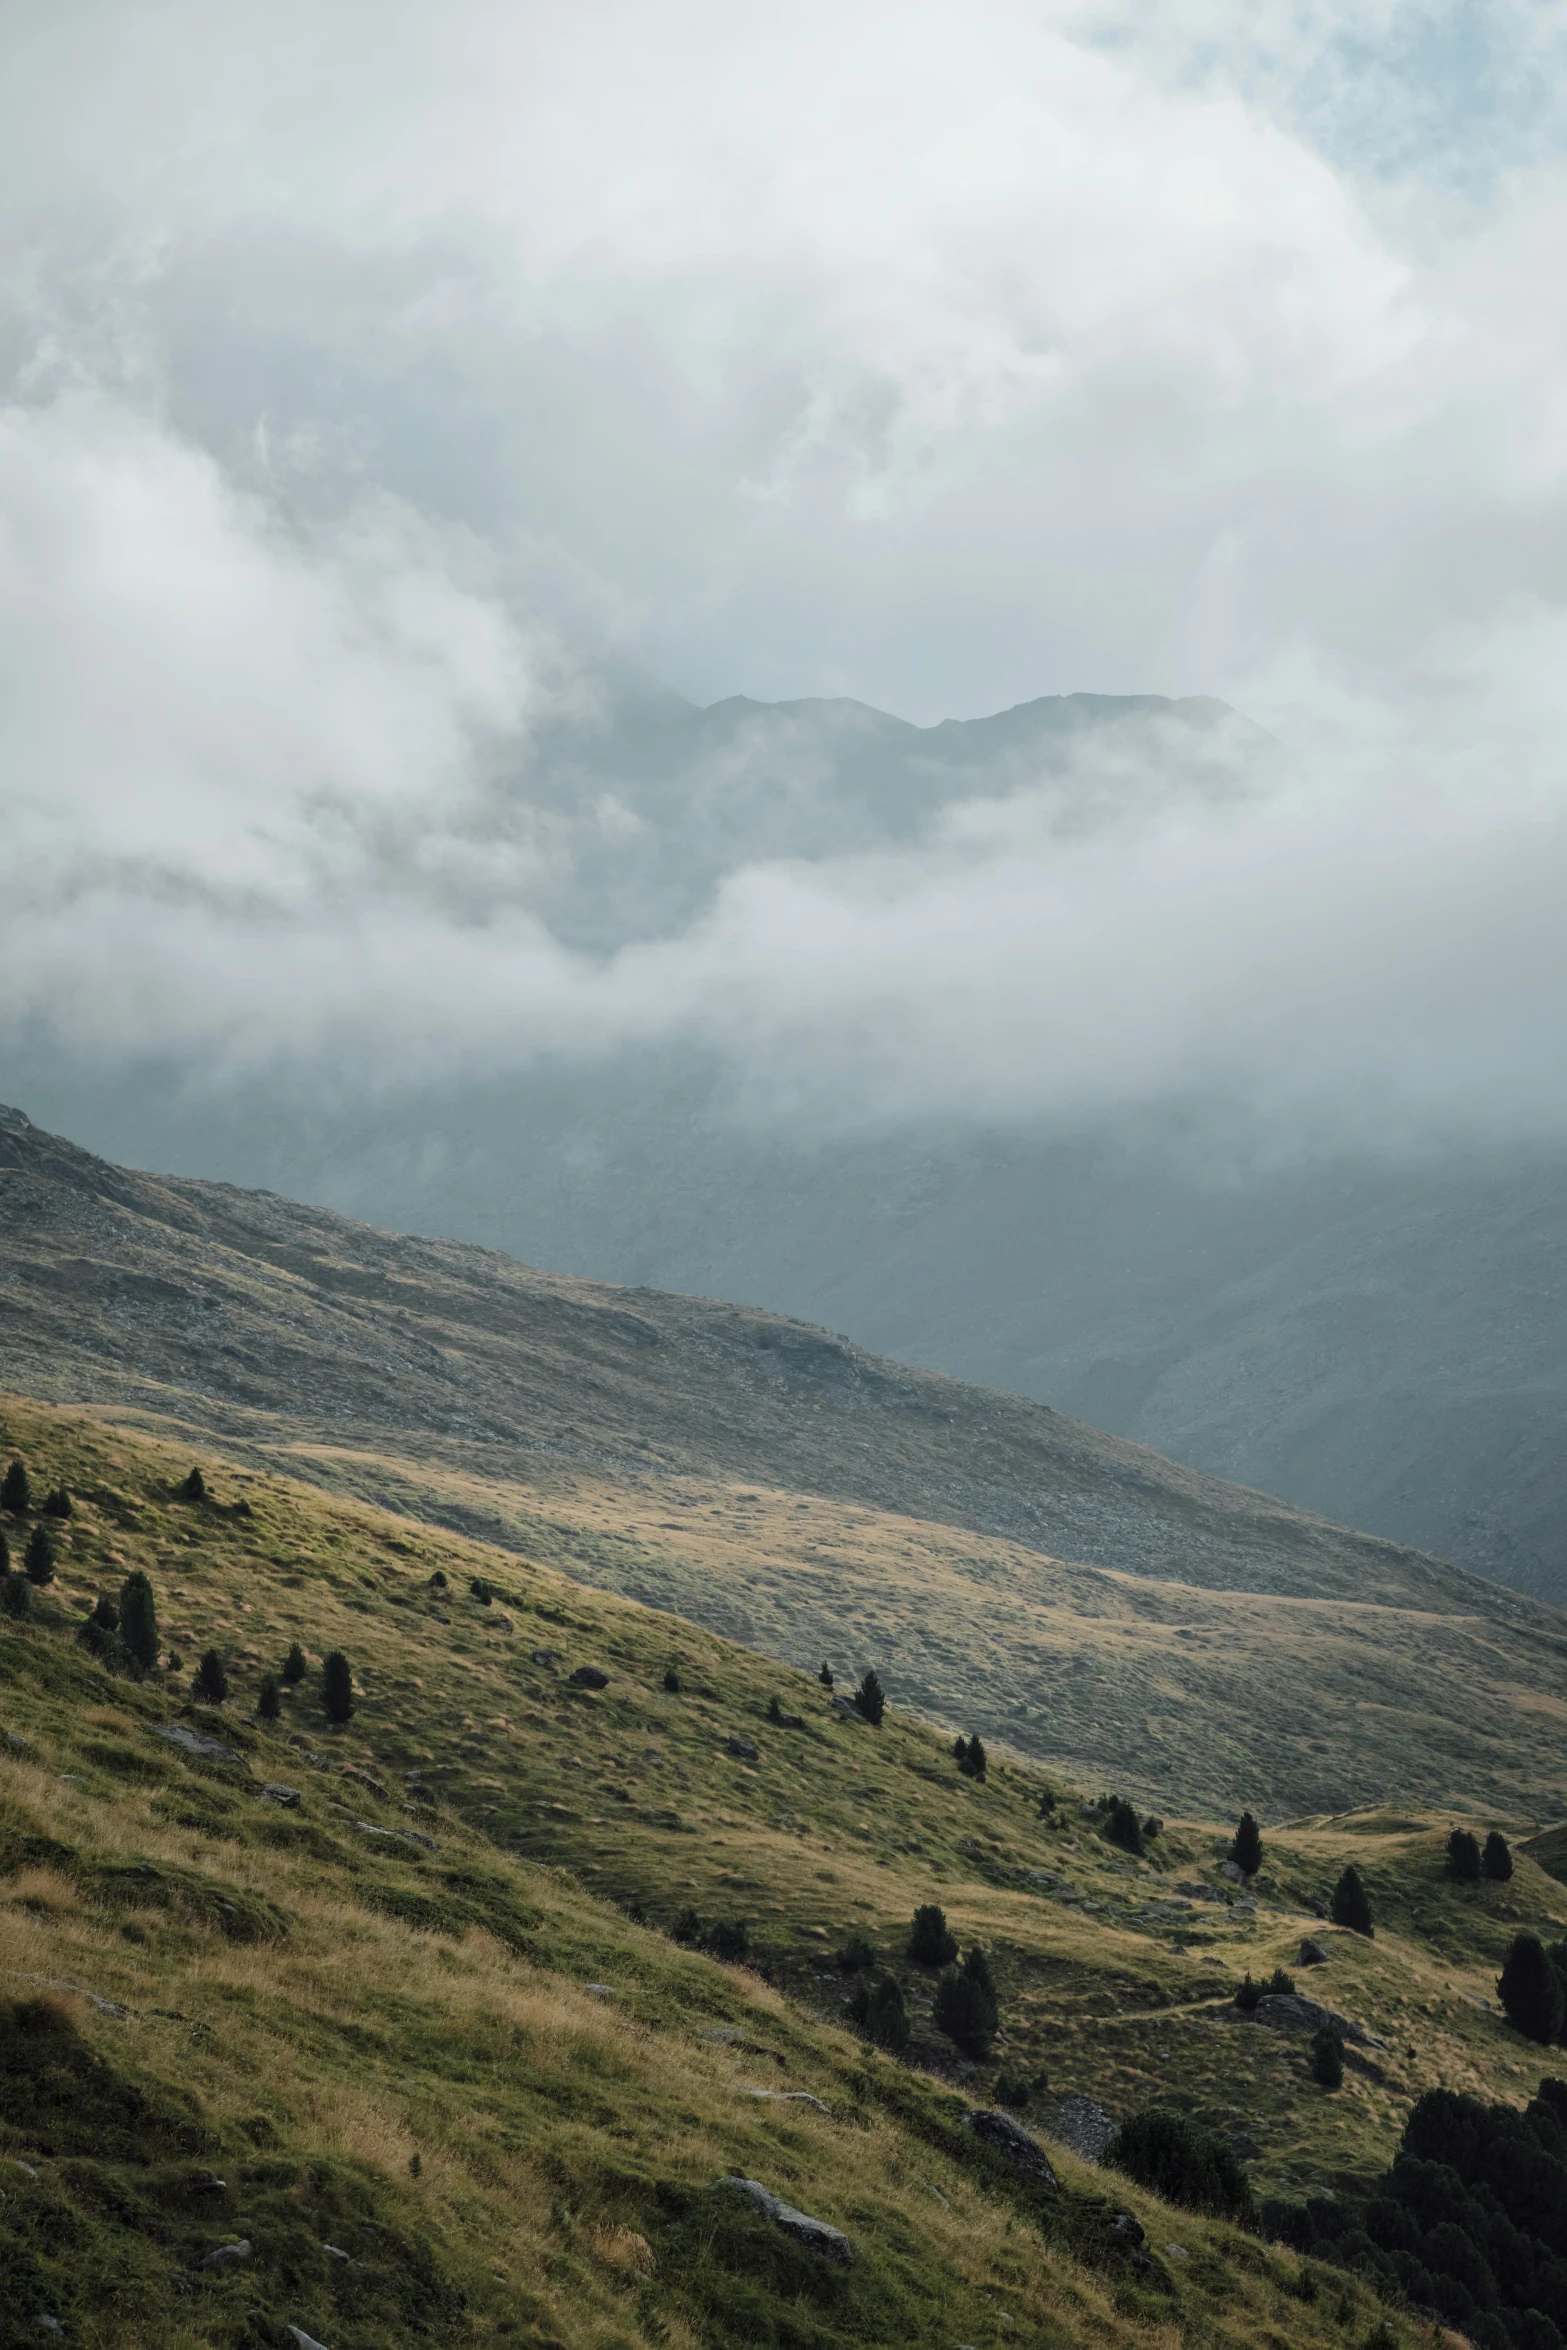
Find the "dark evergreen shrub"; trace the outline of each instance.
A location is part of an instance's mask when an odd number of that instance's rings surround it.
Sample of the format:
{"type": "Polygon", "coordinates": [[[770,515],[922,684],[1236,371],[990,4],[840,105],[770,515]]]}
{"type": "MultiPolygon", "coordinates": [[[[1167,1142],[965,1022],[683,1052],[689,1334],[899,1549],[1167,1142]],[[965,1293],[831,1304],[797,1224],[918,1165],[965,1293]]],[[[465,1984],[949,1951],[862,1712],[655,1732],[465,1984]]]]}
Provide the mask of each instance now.
{"type": "Polygon", "coordinates": [[[199,1467],[193,1466],[179,1490],[183,1497],[193,1502],[202,1502],[207,1496],[207,1489],[204,1477],[199,1467]]]}
{"type": "Polygon", "coordinates": [[[24,1559],[25,1572],[28,1580],[36,1587],[43,1588],[55,1579],[56,1557],[53,1540],[46,1526],[39,1522],[34,1528],[29,1538],[24,1559]]]}
{"type": "Polygon", "coordinates": [[[132,1571],[123,1584],[120,1597],[121,1634],[127,1650],[144,1670],[150,1670],[156,1665],[159,1652],[159,1637],[153,1591],[149,1579],[141,1569],[132,1571]]]}
{"type": "Polygon", "coordinates": [[[30,1484],[25,1464],[18,1457],[11,1462],[0,1482],[0,1510],[17,1515],[24,1514],[30,1507],[30,1484]]]}
{"type": "Polygon", "coordinates": [[[875,1947],[863,1933],[854,1933],[847,1938],[836,1953],[836,1964],[847,1973],[861,1972],[876,1967],[877,1953],[875,1947]]]}
{"type": "Polygon", "coordinates": [[[11,1570],[11,1556],[9,1544],[3,1530],[0,1530],[0,1577],[7,1575],[11,1570]]]}
{"type": "Polygon", "coordinates": [[[1316,2082],[1326,2090],[1336,2090],[1342,2086],[1344,2074],[1343,2046],[1338,2036],[1331,2028],[1323,2027],[1314,2034],[1310,2046],[1310,2060],[1312,2075],[1316,2082]]]}
{"type": "Polygon", "coordinates": [[[682,1685],[678,1672],[672,1664],[666,1670],[663,1677],[663,1687],[666,1693],[673,1694],[680,1694],[682,1685]]]}
{"type": "Polygon", "coordinates": [[[907,1957],[917,1965],[934,1968],[949,1965],[958,1955],[958,1943],[948,1927],[942,1909],[936,1905],[926,1905],[916,1910],[907,1947],[907,1957]]]}
{"type": "Polygon", "coordinates": [[[975,1944],[965,1956],[961,1966],[944,1972],[938,1982],[933,2009],[935,2027],[967,2054],[982,2058],[987,2054],[998,2026],[998,2002],[985,1951],[975,1944]]]}
{"type": "Polygon", "coordinates": [[[31,1586],[25,1578],[19,1575],[7,1573],[0,1581],[0,1605],[8,1616],[15,1620],[23,1619],[28,1615],[31,1602],[31,1586]]]}
{"type": "Polygon", "coordinates": [[[954,1740],[952,1752],[955,1760],[961,1767],[966,1761],[968,1753],[968,1742],[966,1737],[961,1734],[954,1740]]]}
{"type": "Polygon", "coordinates": [[[1244,2013],[1251,2013],[1255,2011],[1262,1995],[1262,1986],[1254,1981],[1248,1970],[1244,1976],[1242,1984],[1237,1989],[1234,1996],[1234,2005],[1244,2013]]]}
{"type": "Polygon", "coordinates": [[[1055,1812],[1057,1799],[1053,1791],[1046,1787],[1040,1794],[1038,1805],[1038,1813],[1041,1818],[1049,1818],[1055,1812]]]}
{"type": "Polygon", "coordinates": [[[1145,1844],[1162,1836],[1164,1825],[1162,1818],[1151,1814],[1142,1822],[1142,1833],[1145,1844]]]}
{"type": "Polygon", "coordinates": [[[993,2094],[997,2104],[1013,2110],[1024,2110],[1036,2093],[1042,2093],[1047,2084],[1043,2073],[1032,2082],[1024,2076],[1003,2070],[998,2076],[993,2094]]]}
{"type": "Polygon", "coordinates": [[[1214,2133],[1182,2114],[1156,2109],[1132,2115],[1118,2127],[1104,2160],[1152,2191],[1181,2206],[1237,2220],[1243,2225],[1255,2225],[1256,2210],[1249,2182],[1231,2148],[1214,2133]]]}
{"type": "Polygon", "coordinates": [[[693,1908],[685,1907],[677,1914],[671,1930],[673,1939],[680,1944],[690,1946],[700,1943],[703,1933],[702,1922],[693,1908]]]}
{"type": "Polygon", "coordinates": [[[1486,1880],[1494,1882],[1505,1882],[1511,1879],[1513,1872],[1513,1862],[1509,1846],[1499,1831],[1493,1830],[1487,1836],[1482,1859],[1482,1871],[1486,1880]]]}
{"type": "Polygon", "coordinates": [[[62,1486],[53,1489],[48,1493],[42,1505],[42,1514],[58,1520],[68,1520],[74,1516],[74,1506],[69,1492],[62,1486]]]}
{"type": "Polygon", "coordinates": [[[114,1602],[105,1595],[100,1594],[92,1611],[91,1622],[106,1632],[117,1633],[120,1626],[120,1613],[114,1602]]]}
{"type": "Polygon", "coordinates": [[[885,1694],[874,1669],[867,1669],[854,1695],[854,1705],[863,1718],[873,1726],[881,1726],[885,1711],[885,1694]]]}
{"type": "Polygon", "coordinates": [[[281,1678],[286,1685],[297,1685],[305,1676],[308,1669],[306,1657],[300,1645],[296,1642],[291,1645],[282,1667],[281,1678]]]}
{"type": "Polygon", "coordinates": [[[1255,1875],[1262,1862],[1262,1843],[1258,1824],[1249,1810],[1243,1812],[1232,1840],[1229,1857],[1247,1876],[1255,1875]]]}
{"type": "Polygon", "coordinates": [[[262,1679],[258,1693],[257,1712],[260,1719],[266,1722],[276,1722],[281,1716],[281,1692],[277,1677],[267,1674],[262,1679]]]}
{"type": "Polygon", "coordinates": [[[1374,1928],[1370,1902],[1358,1872],[1351,1863],[1344,1870],[1334,1890],[1330,1905],[1330,1915],[1333,1922],[1368,1938],[1374,1938],[1374,1928]]]}
{"type": "Polygon", "coordinates": [[[1135,1808],[1127,1801],[1119,1796],[1109,1797],[1103,1823],[1103,1831],[1108,1840],[1132,1854],[1140,1856],[1142,1849],[1142,1833],[1141,1822],[1135,1808]]]}
{"type": "Polygon", "coordinates": [[[470,1582],[470,1594],[481,1605],[488,1606],[492,1604],[495,1596],[493,1588],[487,1581],[481,1578],[472,1578],[470,1582]]]}
{"type": "Polygon", "coordinates": [[[849,2014],[869,2040],[895,2054],[901,2054],[908,2045],[910,2027],[902,1991],[895,1977],[886,1971],[861,1977],[849,2002],[849,2014]]]}
{"type": "Polygon", "coordinates": [[[821,1666],[818,1677],[820,1684],[829,1691],[834,1687],[834,1677],[829,1665],[824,1661],[821,1666]]]}
{"type": "Polygon", "coordinates": [[[965,1774],[978,1781],[984,1781],[987,1775],[988,1759],[980,1737],[976,1734],[969,1739],[965,1753],[960,1759],[960,1768],[965,1774]]]}
{"type": "Polygon", "coordinates": [[[444,1592],[448,1587],[448,1579],[444,1571],[438,1569],[433,1571],[428,1580],[428,1587],[434,1590],[444,1592]]]}
{"type": "Polygon", "coordinates": [[[1524,1931],[1514,1937],[1496,1987],[1505,2013],[1518,2030],[1537,2042],[1548,2044],[1556,2040],[1562,2028],[1564,2009],[1563,1987],[1557,1970],[1537,1937],[1524,1931]]]}
{"type": "Polygon", "coordinates": [[[1481,1852],[1477,1838],[1468,1830],[1456,1828],[1450,1833],[1447,1846],[1447,1874],[1455,1881],[1463,1883],[1478,1883],[1481,1876],[1481,1852]]]}
{"type": "Polygon", "coordinates": [[[336,1724],[344,1724],[352,1717],[355,1705],[351,1668],[345,1654],[335,1649],[325,1657],[322,1670],[322,1700],[329,1719],[336,1724]]]}
{"type": "Polygon", "coordinates": [[[729,1963],[737,1963],[749,1956],[750,1946],[747,1926],[740,1920],[721,1920],[715,1922],[705,1935],[705,1947],[714,1958],[729,1963]]]}
{"type": "Polygon", "coordinates": [[[209,1648],[201,1657],[193,1686],[195,1695],[204,1702],[220,1706],[225,1702],[228,1694],[228,1679],[222,1658],[216,1648],[209,1648]]]}
{"type": "Polygon", "coordinates": [[[1267,1993],[1271,1995],[1294,1995],[1297,1987],[1294,1977],[1282,1968],[1276,1968],[1270,1977],[1266,1986],[1267,1993]]]}

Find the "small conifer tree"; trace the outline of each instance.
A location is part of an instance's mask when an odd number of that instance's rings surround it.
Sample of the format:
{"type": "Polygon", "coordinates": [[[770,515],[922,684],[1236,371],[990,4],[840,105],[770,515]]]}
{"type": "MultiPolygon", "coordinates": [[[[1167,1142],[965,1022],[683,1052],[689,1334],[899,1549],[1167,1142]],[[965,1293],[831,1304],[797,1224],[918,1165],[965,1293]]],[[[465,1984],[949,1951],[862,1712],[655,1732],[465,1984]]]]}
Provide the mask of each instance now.
{"type": "Polygon", "coordinates": [[[927,1967],[944,1967],[957,1958],[958,1945],[948,1926],[941,1908],[936,1905],[924,1905],[915,1912],[906,1954],[912,1963],[927,1967]]]}
{"type": "Polygon", "coordinates": [[[681,1694],[681,1681],[678,1672],[672,1664],[667,1668],[663,1677],[663,1687],[668,1694],[681,1694]]]}
{"type": "Polygon", "coordinates": [[[55,1488],[48,1493],[42,1505],[42,1514],[56,1519],[67,1520],[74,1516],[74,1506],[68,1490],[61,1486],[55,1488]]]}
{"type": "Polygon", "coordinates": [[[969,1739],[967,1755],[961,1766],[967,1775],[978,1781],[984,1781],[987,1775],[988,1759],[980,1737],[976,1733],[969,1739]]]}
{"type": "Polygon", "coordinates": [[[1450,1878],[1459,1883],[1475,1883],[1481,1879],[1481,1849],[1473,1833],[1457,1827],[1450,1834],[1447,1845],[1447,1872],[1450,1878]]]}
{"type": "Polygon", "coordinates": [[[142,1570],[136,1569],[128,1576],[121,1590],[120,1603],[121,1633],[127,1650],[144,1669],[151,1670],[157,1663],[160,1642],[153,1591],[149,1579],[142,1570]]]}
{"type": "Polygon", "coordinates": [[[829,1664],[825,1660],[821,1665],[818,1677],[820,1684],[830,1692],[834,1686],[834,1677],[829,1664]]]}
{"type": "Polygon", "coordinates": [[[100,1593],[89,1620],[107,1633],[119,1632],[120,1627],[120,1613],[114,1602],[105,1595],[100,1593]]]}
{"type": "Polygon", "coordinates": [[[179,1489],[183,1497],[193,1502],[201,1502],[207,1497],[207,1489],[204,1477],[198,1466],[193,1466],[179,1489]]]}
{"type": "Polygon", "coordinates": [[[1555,2041],[1562,2031],[1564,2008],[1563,1987],[1554,1964],[1537,1937],[1526,1932],[1515,1935],[1496,1986],[1507,2018],[1527,2037],[1544,2045],[1555,2041]]]}
{"type": "Polygon", "coordinates": [[[345,1724],[354,1712],[354,1698],[351,1669],[343,1651],[333,1651],[328,1654],[323,1662],[322,1685],[323,1702],[330,1720],[337,1724],[345,1724]]]}
{"type": "Polygon", "coordinates": [[[1374,1927],[1370,1903],[1358,1871],[1351,1863],[1344,1870],[1334,1890],[1330,1905],[1330,1915],[1334,1923],[1369,1938],[1374,1938],[1374,1927]]]}
{"type": "Polygon", "coordinates": [[[202,1702],[220,1706],[226,1701],[229,1691],[226,1670],[221,1656],[215,1648],[209,1648],[200,1659],[194,1683],[194,1693],[202,1702]]]}
{"type": "Polygon", "coordinates": [[[24,1514],[30,1507],[30,1486],[26,1467],[20,1457],[12,1460],[0,1484],[0,1510],[17,1515],[24,1514]]]}
{"type": "Polygon", "coordinates": [[[987,2055],[997,2027],[998,2014],[995,1990],[984,1951],[977,1944],[966,1956],[961,1967],[947,1969],[938,1980],[932,2015],[937,2029],[965,2053],[980,2059],[987,2055]]]}
{"type": "Polygon", "coordinates": [[[285,1685],[296,1686],[305,1676],[308,1669],[306,1657],[299,1643],[295,1642],[291,1645],[283,1664],[281,1678],[285,1685]]]}
{"type": "Polygon", "coordinates": [[[8,1573],[0,1582],[0,1606],[11,1619],[20,1620],[28,1616],[31,1600],[31,1586],[24,1576],[8,1573]]]}
{"type": "Polygon", "coordinates": [[[55,1576],[56,1558],[53,1540],[46,1526],[39,1522],[34,1528],[27,1545],[24,1562],[26,1575],[30,1583],[41,1589],[52,1582],[55,1576]]]}
{"type": "Polygon", "coordinates": [[[966,1762],[969,1750],[967,1738],[961,1734],[954,1740],[953,1749],[953,1757],[961,1768],[966,1762]]]}
{"type": "Polygon", "coordinates": [[[1140,1855],[1142,1851],[1142,1827],[1137,1812],[1130,1802],[1119,1796],[1113,1796],[1109,1800],[1104,1822],[1104,1832],[1108,1840],[1134,1855],[1140,1855]]]}
{"type": "Polygon", "coordinates": [[[1341,2087],[1344,2075],[1343,2045],[1337,2034],[1329,2027],[1323,2027],[1314,2034],[1310,2050],[1312,2077],[1326,2090],[1333,2091],[1341,2087]]]}
{"type": "Polygon", "coordinates": [[[276,1722],[281,1716],[281,1694],[279,1684],[275,1676],[267,1675],[262,1678],[258,1694],[257,1707],[258,1718],[266,1722],[276,1722]]]}
{"type": "Polygon", "coordinates": [[[1256,1874],[1262,1862],[1262,1843],[1258,1824],[1249,1810],[1243,1812],[1233,1837],[1229,1857],[1248,1877],[1256,1874]]]}
{"type": "Polygon", "coordinates": [[[910,2027],[901,1987],[890,1973],[880,1972],[862,1976],[849,2002],[849,2013],[869,2040],[895,2054],[901,2054],[908,2044],[910,2027]]]}
{"type": "Polygon", "coordinates": [[[1513,1862],[1509,1846],[1500,1832],[1493,1829],[1487,1837],[1482,1858],[1482,1873],[1486,1880],[1499,1883],[1509,1881],[1513,1873],[1513,1862]]]}
{"type": "Polygon", "coordinates": [[[856,1708],[864,1719],[873,1726],[881,1725],[885,1711],[885,1694],[873,1667],[865,1672],[855,1693],[854,1702],[856,1708]]]}

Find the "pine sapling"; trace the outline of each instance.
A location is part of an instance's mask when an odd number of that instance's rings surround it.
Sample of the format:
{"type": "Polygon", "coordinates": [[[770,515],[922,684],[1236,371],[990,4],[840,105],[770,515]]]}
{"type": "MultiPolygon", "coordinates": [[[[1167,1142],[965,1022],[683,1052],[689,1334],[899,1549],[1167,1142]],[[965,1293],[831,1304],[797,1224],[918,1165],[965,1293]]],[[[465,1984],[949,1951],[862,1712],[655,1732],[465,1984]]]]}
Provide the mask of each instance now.
{"type": "Polygon", "coordinates": [[[323,1702],[329,1718],[336,1725],[346,1724],[353,1714],[355,1704],[351,1669],[343,1651],[333,1651],[328,1654],[323,1663],[322,1682],[323,1702]]]}
{"type": "Polygon", "coordinates": [[[56,1556],[53,1540],[47,1527],[40,1522],[34,1527],[26,1548],[24,1563],[27,1580],[36,1587],[43,1588],[55,1580],[56,1556]]]}
{"type": "Polygon", "coordinates": [[[222,1657],[215,1648],[210,1648],[201,1656],[194,1683],[194,1693],[203,1702],[218,1706],[225,1702],[229,1693],[228,1678],[222,1657]]]}

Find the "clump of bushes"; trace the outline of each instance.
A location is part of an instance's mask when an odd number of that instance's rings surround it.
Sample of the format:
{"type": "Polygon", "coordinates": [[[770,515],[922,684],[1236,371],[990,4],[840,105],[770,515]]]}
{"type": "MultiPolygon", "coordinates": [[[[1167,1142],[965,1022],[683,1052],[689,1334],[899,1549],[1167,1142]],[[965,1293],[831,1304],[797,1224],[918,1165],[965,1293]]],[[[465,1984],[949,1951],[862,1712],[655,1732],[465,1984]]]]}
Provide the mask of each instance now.
{"type": "Polygon", "coordinates": [[[1143,1833],[1141,1820],[1132,1804],[1117,1794],[1107,1798],[1103,1818],[1103,1833],[1110,1842],[1136,1856],[1143,1852],[1143,1833]]]}
{"type": "Polygon", "coordinates": [[[942,1909],[936,1905],[925,1905],[916,1910],[906,1951],[909,1960],[916,1965],[937,1968],[950,1964],[958,1956],[958,1942],[948,1927],[942,1909]]]}
{"type": "Polygon", "coordinates": [[[953,1753],[961,1773],[983,1782],[987,1776],[988,1760],[981,1739],[977,1734],[967,1739],[960,1735],[954,1742],[953,1753]]]}
{"type": "Polygon", "coordinates": [[[964,2053],[979,2059],[987,2056],[999,2024],[998,2000],[986,1953],[977,1943],[968,1950],[960,1966],[948,1968],[938,1980],[932,2015],[937,2029],[964,2053]]]}
{"type": "Polygon", "coordinates": [[[850,1973],[862,1972],[875,1967],[877,1963],[877,1953],[875,1947],[863,1933],[854,1933],[847,1937],[836,1953],[836,1962],[843,1971],[850,1973]]]}
{"type": "Polygon", "coordinates": [[[29,1582],[38,1588],[44,1588],[54,1580],[56,1569],[56,1555],[53,1539],[47,1527],[41,1522],[36,1524],[29,1538],[24,1557],[24,1570],[29,1582]]]}
{"type": "Polygon", "coordinates": [[[1487,1837],[1482,1857],[1482,1875],[1490,1882],[1508,1882],[1513,1874],[1513,1862],[1509,1846],[1500,1832],[1493,1829],[1487,1837]]]}
{"type": "Polygon", "coordinates": [[[290,1646],[281,1671],[282,1682],[288,1686],[295,1686],[304,1679],[308,1669],[306,1655],[297,1640],[290,1646]]]}
{"type": "Polygon", "coordinates": [[[670,1665],[666,1670],[663,1677],[663,1687],[666,1693],[677,1695],[681,1693],[682,1686],[679,1674],[674,1665],[670,1665]]]}
{"type": "Polygon", "coordinates": [[[1314,2034],[1310,2046],[1310,2065],[1313,2079],[1326,2090],[1333,2091],[1341,2087],[1344,2075],[1344,2058],[1342,2041],[1330,2027],[1324,2026],[1314,2034]]]}
{"type": "Polygon", "coordinates": [[[678,1913],[671,1928],[672,1938],[684,1946],[702,1949],[715,1958],[728,1963],[740,1963],[750,1955],[749,1933],[745,1923],[738,1920],[720,1920],[707,1927],[693,1908],[687,1907],[678,1913]]]}
{"type": "Polygon", "coordinates": [[[0,1484],[0,1511],[19,1516],[25,1514],[30,1506],[30,1482],[25,1463],[16,1457],[9,1465],[0,1484]]]}
{"type": "Polygon", "coordinates": [[[185,1499],[199,1503],[207,1498],[207,1488],[203,1474],[198,1466],[193,1466],[179,1489],[180,1493],[185,1499]]]}
{"type": "Polygon", "coordinates": [[[1105,2162],[1177,2205],[1255,2226],[1257,2214],[1250,2184],[1233,2150],[1216,2134],[1183,2113],[1155,2108],[1131,2115],[1119,2126],[1106,2152],[1105,2162]]]}
{"type": "Polygon", "coordinates": [[[1558,2350],[1567,2330],[1567,2276],[1562,2259],[1563,2214],[1567,2212],[1567,2081],[1545,2078],[1524,2112],[1441,2089],[1422,2095],[1408,2118],[1397,2158],[1366,2195],[1266,2204],[1261,2215],[1265,2232],[1308,2256],[1358,2271],[1381,2292],[1398,2295],[1463,2332],[1476,2350],[1558,2350]]]}
{"type": "Polygon", "coordinates": [[[1534,2041],[1547,2045],[1562,2039],[1567,2003],[1567,1987],[1559,1961],[1563,1946],[1552,1953],[1532,1933],[1520,1932],[1512,1941],[1496,1988],[1504,2010],[1515,2028],[1534,2041]]]}
{"type": "Polygon", "coordinates": [[[1454,1881],[1462,1883],[1479,1883],[1481,1876],[1481,1849],[1478,1841],[1472,1832],[1456,1827],[1449,1836],[1447,1847],[1447,1873],[1454,1881]]]}
{"type": "Polygon", "coordinates": [[[74,1504],[69,1492],[63,1485],[50,1490],[41,1506],[42,1514],[57,1520],[70,1520],[74,1514],[74,1504]]]}
{"type": "Polygon", "coordinates": [[[880,1971],[863,1976],[857,1984],[849,2002],[849,2013],[866,2037],[893,2054],[901,2054],[908,2045],[910,2027],[901,1987],[890,1972],[880,1971]]]}
{"type": "Polygon", "coordinates": [[[193,1686],[195,1695],[203,1702],[220,1706],[226,1701],[229,1693],[228,1677],[222,1657],[215,1648],[208,1648],[201,1657],[193,1686]]]}
{"type": "Polygon", "coordinates": [[[867,1669],[853,1697],[854,1707],[871,1726],[880,1726],[884,1718],[886,1702],[885,1693],[874,1669],[867,1669]]]}

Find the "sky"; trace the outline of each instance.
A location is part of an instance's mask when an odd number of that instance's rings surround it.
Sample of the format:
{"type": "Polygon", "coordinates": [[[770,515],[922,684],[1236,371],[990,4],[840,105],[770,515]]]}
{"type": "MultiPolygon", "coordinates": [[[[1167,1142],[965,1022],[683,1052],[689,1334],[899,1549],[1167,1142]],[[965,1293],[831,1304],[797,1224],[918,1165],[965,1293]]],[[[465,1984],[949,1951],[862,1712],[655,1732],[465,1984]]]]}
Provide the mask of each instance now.
{"type": "Polygon", "coordinates": [[[0,944],[0,1025],[88,1059],[167,1051],[228,1082],[260,1067],[338,1067],[370,1082],[695,1041],[796,1114],[1000,1118],[1227,1095],[1273,1122],[1556,1135],[1567,1125],[1567,773],[1566,7],[1558,0],[1173,0],[1157,12],[1104,0],[801,0],[736,10],[697,0],[317,0],[223,9],[176,0],[0,9],[0,810],[9,880],[0,944]],[[695,700],[852,696],[925,725],[1070,691],[1220,696],[1278,738],[1285,760],[1237,800],[1147,801],[1114,825],[1063,830],[1055,785],[939,812],[918,842],[851,858],[747,859],[679,933],[589,957],[554,936],[540,879],[557,847],[475,811],[530,804],[543,734],[635,673],[695,700]]]}

